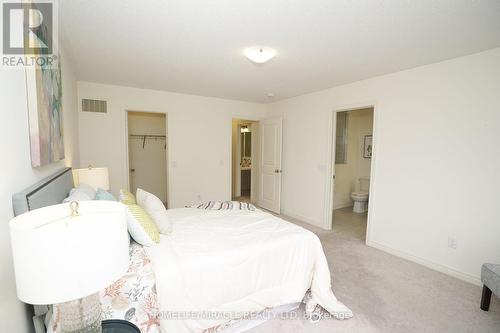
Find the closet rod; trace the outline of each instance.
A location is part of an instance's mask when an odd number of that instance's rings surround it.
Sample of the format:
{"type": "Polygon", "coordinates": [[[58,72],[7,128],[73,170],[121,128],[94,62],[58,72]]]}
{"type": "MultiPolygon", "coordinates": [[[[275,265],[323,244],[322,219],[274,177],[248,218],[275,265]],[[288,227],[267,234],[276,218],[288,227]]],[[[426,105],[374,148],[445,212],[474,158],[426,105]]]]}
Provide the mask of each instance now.
{"type": "Polygon", "coordinates": [[[128,136],[132,137],[147,138],[166,138],[166,136],[164,135],[142,135],[132,134],[128,136]]]}

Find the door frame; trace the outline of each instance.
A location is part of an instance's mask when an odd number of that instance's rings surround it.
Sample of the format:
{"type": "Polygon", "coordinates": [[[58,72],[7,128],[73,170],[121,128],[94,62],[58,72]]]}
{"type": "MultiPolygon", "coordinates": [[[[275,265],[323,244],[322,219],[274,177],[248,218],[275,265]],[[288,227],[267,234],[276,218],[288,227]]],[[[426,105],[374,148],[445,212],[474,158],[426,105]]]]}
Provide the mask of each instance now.
{"type": "Polygon", "coordinates": [[[257,166],[255,162],[260,160],[255,154],[260,152],[256,135],[259,135],[259,125],[260,119],[238,118],[233,117],[231,120],[231,146],[232,144],[234,132],[232,132],[234,120],[238,121],[237,127],[236,152],[235,151],[236,156],[233,156],[232,146],[230,151],[231,151],[230,161],[231,161],[230,178],[231,190],[230,194],[231,196],[231,201],[233,197],[233,188],[235,194],[239,193],[241,197],[241,169],[240,165],[241,161],[241,125],[246,125],[250,127],[252,133],[251,142],[252,160],[250,194],[250,200],[253,204],[257,202],[257,190],[256,179],[257,175],[256,170],[257,166]],[[233,165],[235,168],[235,173],[240,177],[235,177],[233,185],[233,165]]]}
{"type": "Polygon", "coordinates": [[[238,120],[237,127],[236,125],[237,129],[236,136],[237,134],[236,143],[236,160],[232,161],[232,163],[234,163],[235,170],[235,174],[236,174],[234,178],[235,183],[234,186],[234,197],[241,197],[241,125],[242,125],[238,120]]]}
{"type": "Polygon", "coordinates": [[[375,172],[377,161],[377,145],[378,133],[377,129],[378,121],[378,110],[377,103],[372,101],[334,107],[332,111],[328,112],[328,141],[326,154],[327,158],[327,167],[325,187],[325,207],[323,228],[328,230],[332,229],[334,195],[335,157],[337,112],[352,111],[363,109],[372,108],[373,112],[372,145],[372,155],[370,169],[370,181],[369,198],[367,220],[367,227],[365,241],[366,245],[370,242],[371,236],[371,230],[375,207],[374,203],[376,195],[376,183],[375,172]]]}
{"type": "Polygon", "coordinates": [[[166,129],[166,143],[167,147],[166,162],[166,167],[167,191],[167,202],[168,208],[172,208],[171,199],[171,179],[169,162],[171,159],[169,145],[170,140],[169,135],[169,125],[168,112],[160,111],[148,111],[140,110],[126,109],[124,113],[125,117],[124,139],[125,145],[125,169],[124,175],[126,180],[127,190],[131,190],[130,181],[130,170],[129,147],[129,136],[128,119],[129,113],[144,113],[163,114],[165,115],[166,129]]]}
{"type": "Polygon", "coordinates": [[[252,161],[250,189],[250,202],[256,203],[258,199],[258,184],[257,171],[259,168],[258,163],[260,163],[260,156],[257,155],[260,154],[260,146],[258,146],[258,137],[260,134],[259,130],[260,130],[260,121],[252,121],[249,125],[251,129],[252,134],[251,139],[251,150],[252,154],[251,155],[252,161]]]}

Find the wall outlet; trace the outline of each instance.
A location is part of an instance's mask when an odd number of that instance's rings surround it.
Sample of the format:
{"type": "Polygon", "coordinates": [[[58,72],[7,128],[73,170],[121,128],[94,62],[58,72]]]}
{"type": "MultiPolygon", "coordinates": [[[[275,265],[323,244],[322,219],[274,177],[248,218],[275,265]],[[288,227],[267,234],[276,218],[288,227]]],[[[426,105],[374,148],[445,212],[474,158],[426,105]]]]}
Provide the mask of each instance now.
{"type": "Polygon", "coordinates": [[[457,249],[457,239],[452,237],[448,237],[448,247],[452,249],[457,249]]]}
{"type": "Polygon", "coordinates": [[[201,195],[198,194],[196,197],[197,197],[197,201],[200,202],[202,201],[202,199],[201,195]]]}

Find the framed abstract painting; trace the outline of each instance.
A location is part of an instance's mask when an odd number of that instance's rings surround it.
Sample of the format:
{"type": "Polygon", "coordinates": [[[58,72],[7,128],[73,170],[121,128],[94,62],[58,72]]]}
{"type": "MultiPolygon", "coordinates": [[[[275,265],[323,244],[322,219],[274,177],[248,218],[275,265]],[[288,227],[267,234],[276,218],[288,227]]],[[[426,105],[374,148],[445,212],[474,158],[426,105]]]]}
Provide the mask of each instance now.
{"type": "Polygon", "coordinates": [[[62,118],[62,87],[60,61],[58,64],[53,66],[39,66],[26,68],[26,81],[28,104],[28,108],[30,139],[31,163],[33,167],[37,167],[49,164],[64,159],[63,127],[62,118]]]}
{"type": "Polygon", "coordinates": [[[363,153],[363,157],[366,158],[370,159],[372,156],[372,135],[366,135],[364,136],[363,153]]]}

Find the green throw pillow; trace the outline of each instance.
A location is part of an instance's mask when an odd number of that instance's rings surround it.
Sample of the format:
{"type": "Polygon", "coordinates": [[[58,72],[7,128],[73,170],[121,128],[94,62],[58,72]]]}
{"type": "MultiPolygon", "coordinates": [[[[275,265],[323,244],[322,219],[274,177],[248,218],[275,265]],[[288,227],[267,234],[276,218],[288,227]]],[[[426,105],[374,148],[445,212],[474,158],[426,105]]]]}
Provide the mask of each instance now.
{"type": "Polygon", "coordinates": [[[95,199],[96,200],[102,200],[113,201],[117,201],[115,197],[110,193],[100,188],[98,188],[96,192],[95,199]]]}

